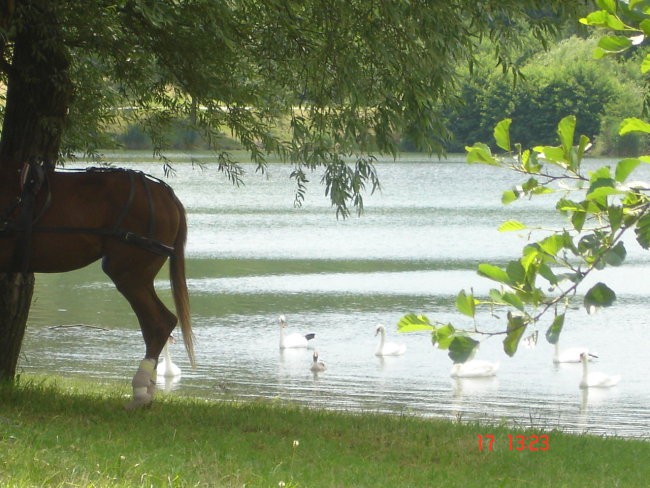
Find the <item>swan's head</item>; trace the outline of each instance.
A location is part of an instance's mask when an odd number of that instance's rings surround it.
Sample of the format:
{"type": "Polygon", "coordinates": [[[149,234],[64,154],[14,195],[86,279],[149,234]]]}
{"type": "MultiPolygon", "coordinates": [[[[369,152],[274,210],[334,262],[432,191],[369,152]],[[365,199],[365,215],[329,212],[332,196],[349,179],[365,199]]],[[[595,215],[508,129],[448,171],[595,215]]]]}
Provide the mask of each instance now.
{"type": "Polygon", "coordinates": [[[599,356],[593,353],[586,351],[580,353],[580,359],[586,361],[588,361],[590,357],[595,358],[599,358],[599,356]]]}
{"type": "Polygon", "coordinates": [[[379,324],[376,328],[375,336],[379,335],[380,334],[384,335],[385,333],[385,327],[381,324],[379,324]]]}
{"type": "Polygon", "coordinates": [[[287,325],[286,318],[284,315],[280,315],[278,320],[280,327],[286,327],[287,325]]]}
{"type": "Polygon", "coordinates": [[[317,362],[318,358],[318,353],[319,352],[315,351],[313,353],[313,359],[314,363],[317,362]]]}

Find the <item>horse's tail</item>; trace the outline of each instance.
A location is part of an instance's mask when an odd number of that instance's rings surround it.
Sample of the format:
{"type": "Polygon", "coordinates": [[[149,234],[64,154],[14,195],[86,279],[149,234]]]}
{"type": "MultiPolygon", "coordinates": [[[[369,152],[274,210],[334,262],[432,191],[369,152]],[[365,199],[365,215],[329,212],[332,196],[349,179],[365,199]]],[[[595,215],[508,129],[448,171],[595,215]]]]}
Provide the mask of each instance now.
{"type": "Polygon", "coordinates": [[[174,250],[170,258],[170,276],[171,288],[177,315],[180,322],[181,329],[186,350],[191,364],[193,368],[195,367],[194,344],[194,336],[192,331],[190,315],[189,295],[186,281],[185,266],[185,246],[187,235],[187,224],[185,210],[181,202],[174,196],[179,212],[180,219],[179,224],[179,229],[174,244],[174,250]]]}

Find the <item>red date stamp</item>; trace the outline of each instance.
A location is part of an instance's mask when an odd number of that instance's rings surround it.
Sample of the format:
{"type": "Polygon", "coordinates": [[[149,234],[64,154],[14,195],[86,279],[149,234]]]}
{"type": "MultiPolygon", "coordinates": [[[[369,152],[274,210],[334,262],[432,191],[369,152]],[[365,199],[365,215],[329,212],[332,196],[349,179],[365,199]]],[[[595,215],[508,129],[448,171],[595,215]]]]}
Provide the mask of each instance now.
{"type": "MultiPolygon", "coordinates": [[[[508,448],[511,451],[525,451],[527,450],[532,452],[547,451],[550,449],[550,440],[548,434],[537,435],[507,434],[508,448]]],[[[495,434],[478,434],[478,448],[479,452],[487,451],[492,452],[495,446],[495,434]]]]}

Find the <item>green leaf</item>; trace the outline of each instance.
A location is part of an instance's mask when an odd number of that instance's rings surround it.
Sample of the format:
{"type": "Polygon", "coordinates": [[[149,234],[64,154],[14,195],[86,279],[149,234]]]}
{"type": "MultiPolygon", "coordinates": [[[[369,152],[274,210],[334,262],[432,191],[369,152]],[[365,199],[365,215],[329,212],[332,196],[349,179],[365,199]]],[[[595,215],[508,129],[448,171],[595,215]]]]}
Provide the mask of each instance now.
{"type": "Polygon", "coordinates": [[[627,178],[632,172],[641,162],[638,158],[628,158],[620,161],[617,164],[615,172],[615,177],[616,181],[620,182],[624,182],[627,178]]]}
{"type": "Polygon", "coordinates": [[[603,179],[607,179],[611,180],[612,178],[611,174],[611,170],[609,166],[602,166],[593,171],[589,172],[589,179],[592,184],[597,181],[603,179]]]}
{"type": "Polygon", "coordinates": [[[632,46],[632,41],[628,38],[624,36],[605,36],[600,39],[597,46],[607,53],[615,54],[623,52],[628,49],[632,46]]]}
{"type": "Polygon", "coordinates": [[[490,264],[485,263],[481,263],[478,267],[478,273],[479,275],[498,282],[506,284],[510,284],[510,280],[508,275],[505,271],[498,267],[490,264]]]}
{"type": "Polygon", "coordinates": [[[539,268],[539,274],[544,278],[552,285],[557,285],[560,281],[551,268],[546,264],[542,264],[539,268]]]}
{"type": "Polygon", "coordinates": [[[466,145],[467,157],[467,163],[475,163],[491,165],[498,165],[497,159],[493,157],[490,148],[485,144],[479,142],[470,147],[466,145]]]}
{"type": "Polygon", "coordinates": [[[612,232],[617,231],[620,227],[623,221],[623,206],[618,206],[612,205],[608,207],[608,216],[612,232]]]}
{"type": "Polygon", "coordinates": [[[524,305],[522,301],[515,293],[507,292],[502,292],[496,289],[491,289],[489,294],[493,301],[498,304],[510,305],[521,311],[525,310],[524,309],[524,305]]]}
{"type": "Polygon", "coordinates": [[[646,18],[639,23],[639,27],[643,32],[644,36],[646,36],[646,37],[650,35],[650,19],[646,18]]]}
{"type": "Polygon", "coordinates": [[[527,322],[524,316],[508,314],[507,335],[503,342],[504,352],[511,357],[515,354],[522,336],[526,330],[527,322]]]}
{"type": "Polygon", "coordinates": [[[475,317],[475,307],[477,302],[471,294],[467,295],[464,290],[461,290],[457,296],[456,303],[456,307],[459,312],[470,317],[475,317]]]}
{"type": "Polygon", "coordinates": [[[619,135],[623,135],[627,134],[631,132],[637,132],[650,133],[650,124],[644,121],[637,118],[627,118],[623,120],[619,129],[619,135]]]}
{"type": "Polygon", "coordinates": [[[615,0],[596,0],[596,3],[600,9],[604,10],[611,14],[615,14],[616,12],[616,4],[615,0]]]}
{"type": "Polygon", "coordinates": [[[605,253],[604,258],[605,262],[609,265],[614,266],[618,266],[622,265],[625,260],[626,256],[626,250],[623,242],[618,242],[617,244],[605,253]]]}
{"type": "Polygon", "coordinates": [[[423,331],[430,331],[435,330],[434,326],[425,315],[417,315],[412,313],[403,316],[398,322],[397,327],[399,332],[406,333],[410,332],[423,331]]]}
{"type": "Polygon", "coordinates": [[[449,352],[448,354],[454,363],[461,363],[466,361],[471,357],[478,346],[479,342],[468,336],[463,335],[459,336],[455,336],[449,346],[449,352]]]}
{"type": "Polygon", "coordinates": [[[546,337],[547,341],[551,344],[556,344],[558,341],[564,324],[565,314],[559,314],[561,315],[556,315],[552,323],[546,332],[546,337]]]}
{"type": "Polygon", "coordinates": [[[563,147],[548,146],[538,146],[533,149],[539,153],[542,158],[550,162],[557,163],[562,163],[566,164],[565,156],[565,152],[563,147]]]}
{"type": "Polygon", "coordinates": [[[436,329],[432,334],[432,343],[435,344],[437,343],[439,349],[448,349],[455,336],[455,328],[451,324],[447,324],[436,329]]]}
{"type": "Polygon", "coordinates": [[[610,14],[604,10],[593,12],[587,15],[587,17],[579,19],[581,23],[592,26],[605,27],[615,30],[624,30],[626,26],[622,21],[615,16],[610,14]]]}
{"type": "Polygon", "coordinates": [[[507,204],[511,203],[519,198],[519,192],[515,190],[507,190],[503,192],[502,196],[501,201],[503,204],[507,204]]]}
{"type": "Polygon", "coordinates": [[[502,232],[506,232],[517,231],[527,229],[526,225],[516,220],[509,220],[500,225],[497,231],[502,232]]]}
{"type": "Polygon", "coordinates": [[[583,211],[583,208],[581,204],[568,199],[563,198],[558,201],[556,205],[556,209],[564,213],[568,212],[583,211]]]}
{"type": "Polygon", "coordinates": [[[604,204],[608,196],[625,193],[623,191],[615,188],[617,182],[609,176],[609,168],[600,168],[608,170],[606,172],[602,172],[603,177],[596,173],[592,174],[592,181],[586,195],[586,199],[590,201],[595,201],[604,204]]]}
{"type": "Polygon", "coordinates": [[[530,193],[533,195],[549,194],[554,192],[553,191],[553,190],[544,185],[539,185],[532,189],[530,193]]]}
{"type": "Polygon", "coordinates": [[[603,203],[608,196],[626,193],[611,186],[600,186],[593,189],[594,190],[589,190],[585,198],[590,201],[599,201],[603,203]]]}
{"type": "Polygon", "coordinates": [[[559,251],[564,248],[564,243],[565,241],[563,236],[559,234],[554,234],[545,238],[541,241],[539,243],[540,248],[547,254],[552,256],[556,256],[559,251]]]}
{"type": "Polygon", "coordinates": [[[650,213],[646,213],[637,221],[635,231],[637,241],[645,250],[650,249],[650,213]]]}
{"type": "Polygon", "coordinates": [[[588,312],[591,313],[596,309],[613,305],[616,299],[616,295],[615,292],[602,282],[599,282],[588,291],[584,298],[584,305],[588,312]]]}
{"type": "Polygon", "coordinates": [[[580,161],[584,158],[585,153],[588,149],[590,146],[590,141],[588,137],[582,134],[579,138],[578,149],[577,154],[579,162],[580,161]]]}
{"type": "Polygon", "coordinates": [[[506,303],[512,306],[521,311],[524,311],[524,305],[521,299],[514,293],[508,292],[502,293],[502,300],[506,303]]]}
{"type": "Polygon", "coordinates": [[[594,233],[590,233],[581,237],[578,244],[578,248],[581,253],[589,253],[593,254],[597,253],[601,245],[601,241],[594,233]]]}
{"type": "Polygon", "coordinates": [[[539,187],[539,183],[537,179],[533,177],[532,177],[522,184],[522,189],[526,194],[534,192],[535,189],[539,187]]]}
{"type": "Polygon", "coordinates": [[[573,115],[564,117],[559,123],[558,126],[558,135],[560,139],[564,154],[564,158],[569,161],[571,152],[573,145],[576,122],[576,117],[573,115]]]}
{"type": "Polygon", "coordinates": [[[586,218],[586,212],[583,211],[574,213],[571,219],[571,222],[573,226],[576,231],[581,232],[583,228],[586,218]]]}
{"type": "Polygon", "coordinates": [[[522,162],[522,166],[525,171],[529,173],[534,173],[538,172],[542,169],[542,165],[540,164],[536,153],[532,152],[528,149],[522,153],[521,158],[522,162]]]}
{"type": "Polygon", "coordinates": [[[539,244],[540,243],[532,243],[525,245],[522,251],[522,257],[520,261],[525,270],[527,270],[536,262],[538,262],[540,257],[543,253],[539,244]]]}
{"type": "Polygon", "coordinates": [[[510,127],[512,120],[508,118],[500,121],[495,127],[494,135],[497,145],[506,151],[511,151],[510,134],[510,127]]]}
{"type": "Polygon", "coordinates": [[[524,284],[526,280],[526,273],[527,271],[519,260],[513,260],[508,263],[506,267],[506,272],[509,279],[509,283],[516,284],[524,284]]]}

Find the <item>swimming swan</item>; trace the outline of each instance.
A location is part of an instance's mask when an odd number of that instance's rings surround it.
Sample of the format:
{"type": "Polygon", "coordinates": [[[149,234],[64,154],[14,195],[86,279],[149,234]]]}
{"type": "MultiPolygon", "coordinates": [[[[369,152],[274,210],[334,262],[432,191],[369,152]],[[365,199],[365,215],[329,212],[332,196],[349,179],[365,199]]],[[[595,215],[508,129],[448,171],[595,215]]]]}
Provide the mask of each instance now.
{"type": "Polygon", "coordinates": [[[309,346],[309,341],[315,338],[315,334],[311,333],[304,335],[297,333],[292,333],[285,336],[285,329],[287,325],[286,317],[282,314],[279,318],[280,332],[280,338],[279,345],[280,349],[295,348],[305,348],[309,346]]]}
{"type": "Polygon", "coordinates": [[[588,349],[585,347],[574,347],[565,349],[560,351],[559,345],[559,341],[554,344],[554,351],[553,362],[557,364],[560,363],[580,363],[581,361],[580,354],[583,353],[587,354],[587,359],[591,362],[591,357],[595,357],[594,355],[589,353],[588,349]]]}
{"type": "Polygon", "coordinates": [[[495,376],[499,366],[499,362],[492,362],[484,360],[470,360],[464,363],[454,363],[451,370],[450,376],[453,378],[478,378],[495,376]]]}
{"type": "Polygon", "coordinates": [[[313,356],[313,362],[310,368],[310,370],[314,373],[322,372],[326,370],[326,366],[324,362],[318,360],[318,352],[314,351],[313,356]]]}
{"type": "Polygon", "coordinates": [[[620,379],[620,375],[610,375],[598,372],[593,372],[589,373],[588,368],[588,359],[587,354],[583,353],[580,356],[583,368],[583,375],[579,385],[582,388],[605,388],[612,387],[619,383],[620,379]]]}
{"type": "Polygon", "coordinates": [[[380,324],[376,328],[375,336],[380,335],[380,340],[375,353],[376,356],[398,356],[403,354],[406,350],[406,345],[392,342],[385,342],[386,331],[384,326],[380,324]]]}
{"type": "Polygon", "coordinates": [[[172,361],[168,346],[171,344],[175,343],[174,337],[170,335],[162,350],[162,358],[159,362],[156,369],[157,376],[169,378],[176,377],[181,375],[181,369],[172,361]]]}

